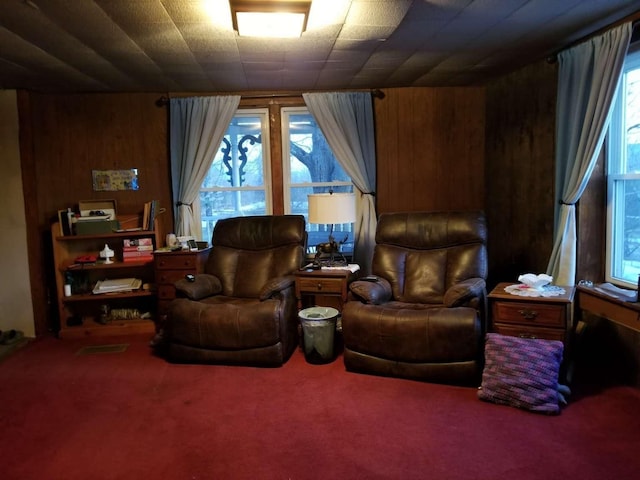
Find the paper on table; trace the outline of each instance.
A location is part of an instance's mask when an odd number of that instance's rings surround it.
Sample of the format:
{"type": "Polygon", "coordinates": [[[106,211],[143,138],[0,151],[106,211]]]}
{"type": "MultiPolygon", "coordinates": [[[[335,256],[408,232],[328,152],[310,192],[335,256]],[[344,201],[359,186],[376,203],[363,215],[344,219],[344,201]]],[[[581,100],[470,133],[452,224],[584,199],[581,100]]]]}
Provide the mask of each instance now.
{"type": "Polygon", "coordinates": [[[349,265],[339,266],[321,266],[322,270],[348,270],[352,273],[354,273],[360,269],[359,265],[357,264],[347,264],[349,265]]]}
{"type": "Polygon", "coordinates": [[[595,290],[618,299],[622,299],[626,301],[636,301],[637,297],[637,292],[634,290],[624,289],[616,286],[608,282],[603,283],[595,285],[595,290]]]}

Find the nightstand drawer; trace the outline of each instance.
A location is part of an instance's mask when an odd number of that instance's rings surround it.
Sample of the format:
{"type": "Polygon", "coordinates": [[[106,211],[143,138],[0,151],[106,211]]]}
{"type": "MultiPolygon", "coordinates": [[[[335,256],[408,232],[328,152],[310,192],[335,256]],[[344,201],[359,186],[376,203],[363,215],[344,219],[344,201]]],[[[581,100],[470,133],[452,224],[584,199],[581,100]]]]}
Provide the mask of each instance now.
{"type": "Polygon", "coordinates": [[[497,301],[493,303],[493,321],[497,323],[509,323],[521,325],[526,324],[547,326],[563,328],[566,326],[566,306],[561,304],[547,304],[528,302],[530,303],[506,302],[497,301]]]}
{"type": "Polygon", "coordinates": [[[170,300],[176,298],[176,288],[171,284],[169,285],[158,285],[157,291],[158,299],[163,300],[170,300]]]}
{"type": "Polygon", "coordinates": [[[197,259],[195,255],[188,255],[184,254],[182,255],[157,255],[155,263],[157,269],[173,269],[192,270],[196,268],[197,264],[197,259]]]}
{"type": "Polygon", "coordinates": [[[521,326],[507,325],[496,323],[493,326],[493,331],[500,334],[510,336],[525,338],[533,338],[564,341],[565,339],[565,329],[542,328],[521,326]]]}
{"type": "Polygon", "coordinates": [[[156,283],[160,285],[167,284],[173,285],[177,281],[184,278],[186,274],[191,273],[195,274],[197,272],[194,270],[190,270],[184,269],[182,270],[158,270],[157,274],[156,283]]]}
{"type": "Polygon", "coordinates": [[[305,292],[337,293],[338,294],[342,293],[344,282],[342,278],[298,278],[297,281],[299,284],[299,290],[305,292]]]}

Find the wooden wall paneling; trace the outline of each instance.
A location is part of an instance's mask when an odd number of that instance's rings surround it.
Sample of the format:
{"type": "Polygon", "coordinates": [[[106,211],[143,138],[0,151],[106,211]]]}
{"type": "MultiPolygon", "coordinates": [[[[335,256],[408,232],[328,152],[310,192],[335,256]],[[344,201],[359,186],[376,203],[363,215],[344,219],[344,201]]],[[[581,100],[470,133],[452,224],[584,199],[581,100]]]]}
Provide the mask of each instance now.
{"type": "Polygon", "coordinates": [[[554,209],[555,103],[557,76],[557,66],[548,64],[543,61],[520,70],[491,83],[487,89],[486,186],[486,206],[489,228],[490,283],[494,284],[500,281],[516,281],[519,274],[530,272],[540,273],[546,270],[553,244],[554,209]]]}
{"type": "MultiPolygon", "coordinates": [[[[173,231],[173,218],[168,154],[167,109],[155,106],[158,94],[89,94],[55,95],[30,93],[28,102],[20,102],[21,114],[29,121],[31,137],[24,140],[23,151],[30,150],[33,159],[32,188],[27,187],[31,207],[36,212],[37,228],[40,233],[39,248],[35,249],[44,252],[43,256],[50,256],[51,240],[46,232],[60,209],[77,206],[79,200],[102,199],[116,199],[119,214],[142,214],[144,202],[157,199],[161,207],[167,210],[158,217],[159,231],[164,232],[173,231]],[[140,188],[136,191],[94,192],[92,182],[92,170],[130,169],[138,168],[140,188]]],[[[34,301],[46,305],[53,297],[48,292],[52,288],[48,273],[52,267],[51,259],[44,258],[46,276],[42,274],[40,262],[32,264],[32,276],[39,276],[39,285],[35,286],[34,301]]],[[[48,318],[46,322],[49,329],[53,319],[48,318]]]]}
{"type": "Polygon", "coordinates": [[[584,279],[602,283],[605,279],[605,272],[606,262],[605,258],[606,238],[606,197],[605,146],[600,154],[586,188],[576,207],[577,217],[577,280],[584,279]]]}
{"type": "Polygon", "coordinates": [[[51,242],[47,243],[47,231],[41,229],[38,212],[37,206],[37,168],[33,151],[33,132],[30,112],[31,108],[30,95],[25,91],[17,91],[17,97],[19,117],[20,145],[23,191],[25,207],[28,252],[32,305],[34,317],[34,330],[36,336],[41,336],[47,333],[49,325],[51,299],[46,285],[54,284],[53,274],[48,278],[46,266],[51,256],[51,242]]]}
{"type": "Polygon", "coordinates": [[[393,211],[480,209],[484,208],[484,89],[480,87],[454,88],[402,88],[385,90],[385,98],[375,102],[377,157],[378,168],[377,185],[377,205],[378,213],[393,211]]]}
{"type": "Polygon", "coordinates": [[[284,203],[283,186],[284,182],[283,173],[282,150],[282,139],[281,122],[280,105],[274,104],[269,104],[269,115],[271,127],[270,130],[270,148],[272,157],[270,162],[271,180],[271,187],[272,209],[273,214],[279,215],[284,214],[284,203]]]}

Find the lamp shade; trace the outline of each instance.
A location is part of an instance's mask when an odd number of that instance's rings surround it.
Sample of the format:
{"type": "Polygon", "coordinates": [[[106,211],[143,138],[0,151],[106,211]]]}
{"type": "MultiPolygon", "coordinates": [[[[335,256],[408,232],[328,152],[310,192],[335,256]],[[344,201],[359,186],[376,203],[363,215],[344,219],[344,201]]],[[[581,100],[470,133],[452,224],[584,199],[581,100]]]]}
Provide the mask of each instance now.
{"type": "Polygon", "coordinates": [[[355,193],[321,193],[317,194],[308,194],[308,222],[318,224],[339,224],[355,222],[356,216],[355,193]]]}

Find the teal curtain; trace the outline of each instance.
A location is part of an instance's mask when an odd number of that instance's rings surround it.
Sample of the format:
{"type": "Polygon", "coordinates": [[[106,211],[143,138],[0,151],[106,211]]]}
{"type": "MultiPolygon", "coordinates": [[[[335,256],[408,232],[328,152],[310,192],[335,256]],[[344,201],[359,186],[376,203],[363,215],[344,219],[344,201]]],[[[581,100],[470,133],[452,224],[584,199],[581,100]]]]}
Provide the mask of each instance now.
{"type": "Polygon", "coordinates": [[[174,208],[175,232],[177,236],[188,236],[201,237],[201,226],[192,206],[199,194],[200,187],[220,146],[223,137],[238,108],[241,96],[217,96],[208,97],[171,98],[169,103],[170,157],[174,208]]]}
{"type": "Polygon", "coordinates": [[[375,207],[376,168],[374,123],[372,97],[370,92],[348,92],[340,93],[331,92],[327,93],[303,93],[304,101],[320,128],[340,165],[351,178],[357,190],[356,194],[357,202],[355,229],[354,260],[365,273],[370,270],[373,256],[377,218],[375,207]]]}
{"type": "Polygon", "coordinates": [[[580,198],[587,184],[602,146],[610,117],[614,98],[620,79],[632,32],[632,24],[627,22],[559,54],[559,71],[556,122],[556,204],[555,217],[554,246],[546,272],[553,277],[555,284],[571,286],[575,285],[577,240],[576,229],[575,205],[580,198]]]}

